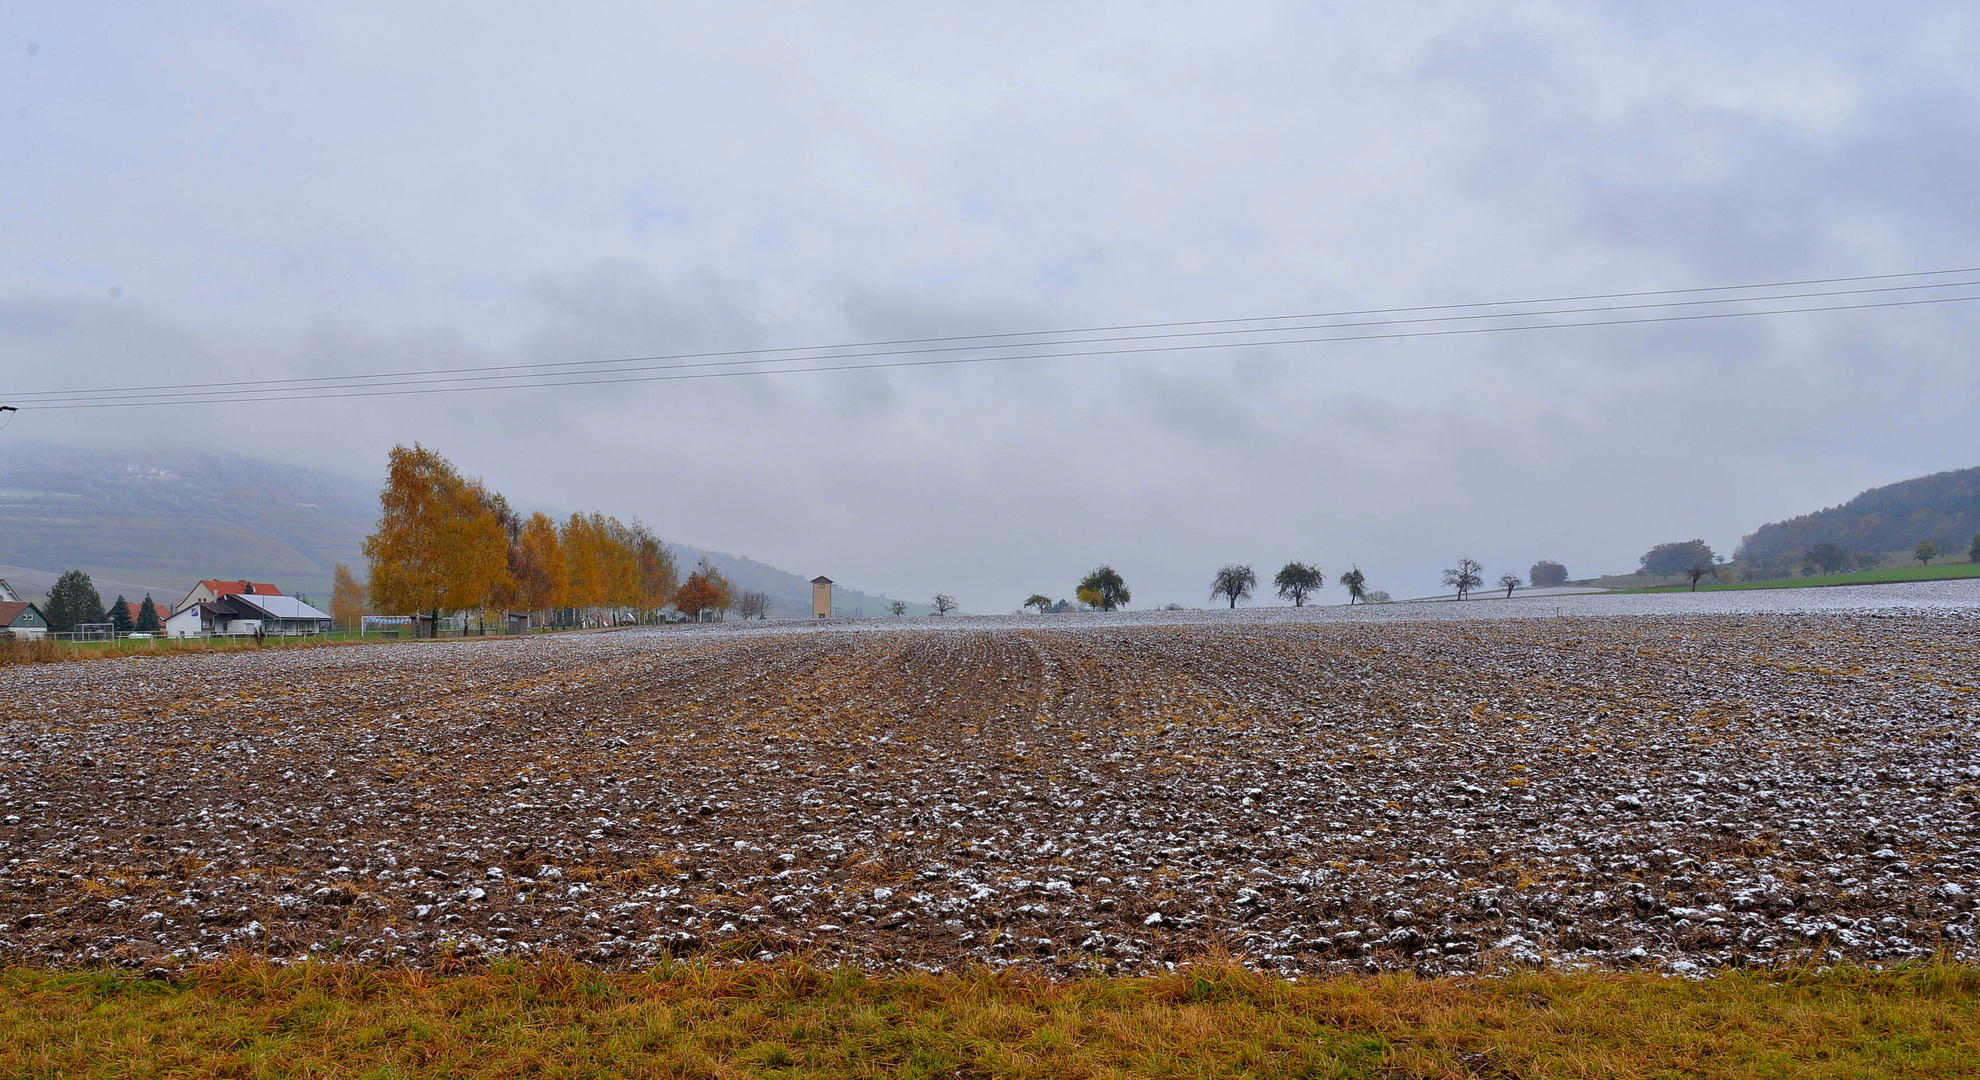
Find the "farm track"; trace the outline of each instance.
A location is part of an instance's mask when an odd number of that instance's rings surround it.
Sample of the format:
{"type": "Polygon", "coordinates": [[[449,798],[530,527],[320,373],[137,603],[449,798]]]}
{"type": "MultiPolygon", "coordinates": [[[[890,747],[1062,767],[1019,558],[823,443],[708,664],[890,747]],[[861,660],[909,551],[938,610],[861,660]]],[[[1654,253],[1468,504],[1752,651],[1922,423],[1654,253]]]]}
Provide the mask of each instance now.
{"type": "Polygon", "coordinates": [[[615,966],[704,951],[736,956],[797,952],[879,968],[972,962],[1139,971],[1222,947],[1285,973],[1406,968],[1441,973],[1512,961],[1676,970],[1824,955],[1881,963],[1946,951],[1972,961],[1980,874],[1980,638],[1967,620],[1932,617],[1677,615],[1449,621],[926,620],[876,627],[678,628],[581,637],[144,658],[0,669],[0,951],[20,962],[173,967],[239,950],[432,964],[440,956],[558,951],[615,966]]]}

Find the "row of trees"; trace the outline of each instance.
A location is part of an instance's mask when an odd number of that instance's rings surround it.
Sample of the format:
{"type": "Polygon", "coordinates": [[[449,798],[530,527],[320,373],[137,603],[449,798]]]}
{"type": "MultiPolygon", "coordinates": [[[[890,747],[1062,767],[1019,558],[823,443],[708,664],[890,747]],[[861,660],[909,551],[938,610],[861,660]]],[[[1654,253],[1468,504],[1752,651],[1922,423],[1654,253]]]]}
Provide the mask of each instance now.
{"type": "MultiPolygon", "coordinates": [[[[1477,561],[1468,557],[1459,559],[1454,567],[1443,570],[1442,575],[1443,584],[1454,589],[1460,601],[1467,599],[1471,593],[1484,585],[1484,567],[1477,561]]],[[[1522,586],[1523,581],[1517,574],[1508,571],[1501,574],[1496,583],[1498,587],[1504,588],[1508,600],[1514,590],[1522,586]]]]}
{"type": "MultiPolygon", "coordinates": [[[[1271,580],[1279,599],[1291,600],[1296,607],[1300,607],[1326,584],[1321,567],[1292,560],[1284,565],[1271,580]]],[[[1250,599],[1258,585],[1258,577],[1250,565],[1232,564],[1222,568],[1214,575],[1210,595],[1212,599],[1225,599],[1232,610],[1240,600],[1250,599]]],[[[1385,591],[1367,589],[1366,575],[1357,566],[1337,577],[1337,584],[1347,591],[1351,606],[1357,603],[1387,603],[1390,598],[1385,591]]]]}
{"type": "MultiPolygon", "coordinates": [[[[1133,594],[1121,574],[1109,565],[1101,565],[1082,578],[1075,591],[1077,600],[1088,608],[1110,611],[1126,606],[1133,594]]],[[[1293,560],[1282,567],[1272,580],[1279,597],[1301,606],[1325,585],[1325,577],[1320,567],[1293,560]]],[[[1213,577],[1210,599],[1226,599],[1233,610],[1238,602],[1251,598],[1258,586],[1257,573],[1249,565],[1231,564],[1219,569],[1213,577]]],[[[1340,576],[1338,583],[1348,591],[1351,605],[1358,602],[1388,602],[1388,593],[1368,590],[1365,574],[1356,567],[1340,576]]],[[[1055,603],[1047,594],[1034,593],[1021,606],[1042,613],[1070,611],[1072,605],[1063,599],[1055,603]]]]}
{"type": "MultiPolygon", "coordinates": [[[[673,552],[637,518],[629,524],[599,513],[574,513],[561,523],[538,511],[524,518],[479,480],[465,477],[441,455],[418,444],[391,450],[378,528],[362,545],[370,569],[366,597],[372,610],[393,613],[561,612],[582,622],[650,621],[669,604],[694,618],[736,605],[735,589],[704,559],[684,584],[679,580],[673,552]]],[[[349,619],[356,584],[345,569],[333,590],[333,617],[349,619]]]]}
{"type": "Polygon", "coordinates": [[[165,612],[161,612],[147,593],[133,618],[130,603],[120,594],[107,610],[89,574],[77,568],[61,574],[50,591],[44,613],[52,633],[70,633],[80,625],[109,624],[116,632],[162,632],[165,612]]]}

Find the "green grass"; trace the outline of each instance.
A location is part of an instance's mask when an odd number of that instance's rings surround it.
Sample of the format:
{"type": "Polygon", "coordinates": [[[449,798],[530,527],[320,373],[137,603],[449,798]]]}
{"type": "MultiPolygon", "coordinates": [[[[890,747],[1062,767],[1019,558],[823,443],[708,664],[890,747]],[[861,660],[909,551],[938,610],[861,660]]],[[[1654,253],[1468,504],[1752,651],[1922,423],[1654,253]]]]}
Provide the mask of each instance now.
{"type": "MultiPolygon", "coordinates": [[[[1980,563],[1964,562],[1951,562],[1925,566],[1891,567],[1837,574],[1748,582],[1730,581],[1714,583],[1707,579],[1699,584],[1697,591],[1796,588],[1958,579],[1980,577],[1980,563]]],[[[1623,592],[1638,593],[1690,591],[1689,583],[1618,590],[1623,592]]]]}
{"type": "Polygon", "coordinates": [[[1291,984],[1221,962],[1155,978],[1048,982],[1005,973],[869,975],[796,963],[729,965],[687,963],[639,974],[613,974],[559,960],[450,975],[333,965],[276,966],[245,958],[169,983],[113,973],[0,968],[0,1074],[9,1077],[777,1077],[781,1078],[1390,1077],[1970,1077],[1980,1068],[1980,971],[1933,963],[1880,972],[1849,968],[1767,975],[1735,972],[1702,982],[1648,975],[1514,972],[1492,979],[1343,978],[1291,984]]]}

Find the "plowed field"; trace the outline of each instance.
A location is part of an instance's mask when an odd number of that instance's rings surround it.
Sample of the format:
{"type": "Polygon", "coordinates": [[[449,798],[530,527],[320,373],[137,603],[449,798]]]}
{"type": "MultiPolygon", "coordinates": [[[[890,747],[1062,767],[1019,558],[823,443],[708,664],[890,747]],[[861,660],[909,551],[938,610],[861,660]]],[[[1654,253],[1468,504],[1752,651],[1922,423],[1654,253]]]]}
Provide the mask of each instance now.
{"type": "Polygon", "coordinates": [[[70,663],[0,670],[0,951],[26,962],[172,967],[238,950],[370,960],[556,951],[607,964],[646,964],[665,954],[805,954],[880,968],[977,962],[1138,971],[1220,948],[1288,973],[1391,968],[1449,972],[1509,961],[1678,970],[1821,954],[1882,962],[1947,950],[1972,960],[1980,861],[1980,640],[1969,621],[1930,617],[1711,615],[1436,621],[1301,618],[924,620],[847,626],[681,627],[578,637],[422,643],[70,663]]]}

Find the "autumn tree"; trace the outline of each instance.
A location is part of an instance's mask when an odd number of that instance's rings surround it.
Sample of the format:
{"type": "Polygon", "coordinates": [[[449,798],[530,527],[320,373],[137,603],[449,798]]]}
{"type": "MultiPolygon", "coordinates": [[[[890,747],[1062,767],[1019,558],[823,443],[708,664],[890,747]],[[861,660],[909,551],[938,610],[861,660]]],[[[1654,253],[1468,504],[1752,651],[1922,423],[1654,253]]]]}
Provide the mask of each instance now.
{"type": "Polygon", "coordinates": [[[366,595],[364,586],[357,582],[348,566],[340,562],[334,565],[331,610],[334,628],[343,631],[362,631],[363,617],[366,613],[366,595]]]}
{"type": "Polygon", "coordinates": [[[1034,608],[1041,614],[1046,613],[1054,603],[1051,598],[1042,594],[1033,594],[1024,601],[1022,607],[1027,609],[1034,608]]]}
{"type": "Polygon", "coordinates": [[[645,597],[639,563],[640,530],[628,525],[609,515],[604,517],[601,527],[606,538],[604,549],[607,586],[606,603],[612,610],[612,621],[616,623],[621,612],[631,611],[637,621],[642,611],[645,597]]]}
{"type": "Polygon", "coordinates": [[[1102,565],[1089,572],[1078,584],[1075,595],[1081,602],[1104,611],[1113,611],[1131,601],[1131,593],[1122,576],[1109,565],[1102,565]]]}
{"type": "MultiPolygon", "coordinates": [[[[637,578],[641,622],[650,621],[654,614],[671,603],[679,583],[677,565],[672,551],[635,517],[629,531],[635,573],[637,578]]],[[[767,617],[768,597],[762,595],[762,609],[756,613],[758,618],[767,617]]]]}
{"type": "Polygon", "coordinates": [[[1324,586],[1324,577],[1320,568],[1297,561],[1288,562],[1273,578],[1279,598],[1292,600],[1296,607],[1302,607],[1309,595],[1324,586]]]}
{"type": "Polygon", "coordinates": [[[1351,606],[1367,598],[1366,581],[1365,574],[1356,567],[1338,577],[1337,582],[1349,592],[1351,606]]]}
{"type": "Polygon", "coordinates": [[[1443,583],[1454,588],[1460,601],[1465,600],[1470,592],[1483,584],[1482,565],[1475,560],[1462,557],[1454,568],[1444,569],[1442,577],[1443,583]]]}
{"type": "Polygon", "coordinates": [[[444,457],[416,443],[413,447],[395,446],[389,455],[386,487],[381,493],[381,517],[376,531],[362,545],[370,568],[369,594],[374,609],[391,612],[427,612],[437,617],[444,612],[482,611],[508,588],[507,537],[489,494],[479,483],[464,479],[444,457]]]}
{"type": "Polygon", "coordinates": [[[679,586],[675,593],[674,604],[678,611],[694,618],[697,622],[702,621],[704,614],[718,609],[721,597],[719,591],[708,579],[701,570],[697,569],[679,586]]]}
{"type": "Polygon", "coordinates": [[[564,555],[567,571],[566,606],[587,612],[603,605],[606,591],[601,538],[596,533],[586,515],[574,512],[563,524],[560,535],[560,547],[564,555]]]}
{"type": "Polygon", "coordinates": [[[734,606],[737,591],[734,585],[704,556],[697,561],[697,570],[715,590],[715,610],[725,612],[734,606]]]}
{"type": "Polygon", "coordinates": [[[898,600],[893,600],[888,603],[887,608],[894,617],[901,617],[905,615],[907,610],[908,605],[904,601],[898,600]]]}
{"type": "Polygon", "coordinates": [[[695,569],[676,591],[673,604],[680,612],[694,616],[699,622],[706,613],[726,611],[735,604],[735,588],[704,556],[698,561],[695,569]]]}
{"type": "Polygon", "coordinates": [[[1221,568],[1214,577],[1210,597],[1214,599],[1221,596],[1228,599],[1230,608],[1234,609],[1237,602],[1250,597],[1257,584],[1256,573],[1247,565],[1232,564],[1221,568]]]}
{"type": "Polygon", "coordinates": [[[1914,551],[1914,557],[1924,565],[1928,565],[1932,559],[1938,557],[1941,553],[1940,549],[1934,541],[1927,539],[1920,542],[1914,551]]]}
{"type": "Polygon", "coordinates": [[[513,579],[512,602],[517,609],[533,613],[568,606],[569,571],[556,522],[543,512],[536,512],[523,522],[512,548],[510,564],[513,579]]]}
{"type": "Polygon", "coordinates": [[[588,612],[598,622],[611,618],[610,611],[639,609],[644,600],[639,573],[639,561],[633,531],[613,517],[595,512],[589,514],[573,513],[564,525],[560,541],[567,570],[567,605],[588,612]]]}

